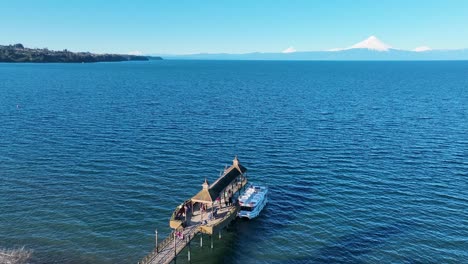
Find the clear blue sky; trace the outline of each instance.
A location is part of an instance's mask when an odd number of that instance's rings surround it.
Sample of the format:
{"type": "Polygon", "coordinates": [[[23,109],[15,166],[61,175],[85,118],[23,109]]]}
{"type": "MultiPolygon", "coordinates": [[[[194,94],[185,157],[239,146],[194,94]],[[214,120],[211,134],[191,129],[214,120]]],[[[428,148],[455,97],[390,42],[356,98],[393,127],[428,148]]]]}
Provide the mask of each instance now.
{"type": "Polygon", "coordinates": [[[292,45],[296,50],[323,50],[340,47],[346,47],[373,35],[396,48],[409,49],[424,45],[439,49],[468,48],[468,0],[425,0],[421,1],[401,0],[380,1],[376,0],[325,0],[321,1],[303,0],[262,0],[198,1],[142,0],[122,1],[60,0],[3,1],[0,8],[0,44],[22,43],[30,47],[47,47],[51,49],[81,51],[126,53],[130,51],[140,51],[146,54],[165,54],[210,53],[279,52],[292,45]]]}

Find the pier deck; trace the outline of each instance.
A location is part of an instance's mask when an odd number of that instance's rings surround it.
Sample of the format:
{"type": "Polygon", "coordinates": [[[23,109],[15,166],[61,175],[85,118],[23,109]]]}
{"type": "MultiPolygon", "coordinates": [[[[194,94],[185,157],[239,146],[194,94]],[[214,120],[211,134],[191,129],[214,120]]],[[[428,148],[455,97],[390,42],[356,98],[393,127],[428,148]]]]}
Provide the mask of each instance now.
{"type": "MultiPolygon", "coordinates": [[[[237,156],[231,167],[225,170],[224,174],[209,187],[206,179],[203,185],[203,190],[191,199],[185,202],[175,209],[170,221],[170,225],[173,230],[169,236],[156,246],[153,251],[140,261],[139,264],[164,264],[169,263],[174,260],[177,256],[190,242],[199,233],[207,234],[212,236],[219,233],[221,236],[221,230],[227,226],[236,218],[240,208],[235,202],[240,191],[247,183],[247,179],[244,175],[246,169],[238,163],[237,156]],[[178,232],[183,233],[182,237],[177,235],[178,232]],[[234,202],[229,205],[228,201],[234,202]]],[[[190,262],[190,247],[189,245],[188,258],[190,262]]]]}
{"type": "MultiPolygon", "coordinates": [[[[183,234],[183,239],[180,239],[174,235],[175,231],[171,232],[167,238],[162,242],[158,244],[157,248],[154,248],[152,252],[139,262],[139,264],[166,264],[172,262],[178,255],[198,233],[203,233],[211,235],[218,233],[232,221],[235,219],[240,208],[236,205],[232,205],[230,206],[219,208],[217,217],[214,217],[207,213],[203,214],[199,211],[194,212],[189,221],[186,221],[189,225],[183,229],[180,229],[183,234]],[[174,238],[176,241],[174,244],[174,238]]],[[[238,185],[231,190],[235,192],[246,185],[247,181],[243,181],[242,185],[238,185]]]]}

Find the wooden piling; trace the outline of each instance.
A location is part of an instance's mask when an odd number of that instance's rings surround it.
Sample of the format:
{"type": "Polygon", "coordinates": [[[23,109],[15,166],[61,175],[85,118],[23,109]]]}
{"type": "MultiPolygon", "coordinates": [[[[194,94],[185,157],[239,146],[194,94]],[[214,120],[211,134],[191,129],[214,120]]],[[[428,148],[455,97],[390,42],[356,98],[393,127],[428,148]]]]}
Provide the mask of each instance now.
{"type": "Polygon", "coordinates": [[[155,241],[156,251],[158,254],[158,232],[156,228],[155,233],[155,241]]]}
{"type": "Polygon", "coordinates": [[[188,262],[191,263],[191,244],[190,240],[191,242],[190,235],[188,238],[188,262]]]}
{"type": "Polygon", "coordinates": [[[176,236],[176,231],[174,231],[174,263],[176,263],[177,252],[176,241],[177,237],[176,236]]]}

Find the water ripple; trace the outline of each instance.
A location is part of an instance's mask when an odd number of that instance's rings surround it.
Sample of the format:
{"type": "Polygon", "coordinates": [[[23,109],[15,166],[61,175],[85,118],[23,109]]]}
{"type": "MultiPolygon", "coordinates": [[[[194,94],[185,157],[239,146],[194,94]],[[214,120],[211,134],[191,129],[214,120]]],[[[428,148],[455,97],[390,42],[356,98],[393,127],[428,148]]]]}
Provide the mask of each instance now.
{"type": "Polygon", "coordinates": [[[152,249],[154,228],[163,237],[170,232],[167,221],[174,207],[198,191],[205,177],[212,181],[236,153],[248,169],[250,180],[271,186],[270,202],[260,217],[252,221],[240,221],[228,229],[212,251],[194,246],[193,263],[464,263],[467,258],[468,155],[467,62],[423,62],[393,62],[243,62],[161,61],[163,62],[71,65],[22,65],[0,64],[0,209],[0,247],[25,246],[34,250],[34,263],[135,263],[152,249]]]}

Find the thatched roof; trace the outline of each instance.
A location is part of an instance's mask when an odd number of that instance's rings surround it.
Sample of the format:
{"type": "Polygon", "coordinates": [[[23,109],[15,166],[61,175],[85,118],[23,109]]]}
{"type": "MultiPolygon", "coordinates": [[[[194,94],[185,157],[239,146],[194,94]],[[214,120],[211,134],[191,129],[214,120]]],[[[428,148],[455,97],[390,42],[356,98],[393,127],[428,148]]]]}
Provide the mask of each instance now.
{"type": "Polygon", "coordinates": [[[204,180],[206,181],[202,184],[203,188],[200,192],[195,195],[191,200],[193,202],[203,202],[201,203],[213,202],[216,198],[217,197],[213,197],[209,190],[209,185],[207,179],[204,180]]]}
{"type": "Polygon", "coordinates": [[[236,156],[233,161],[233,165],[226,169],[223,175],[216,180],[213,184],[209,185],[206,179],[203,185],[203,189],[191,199],[193,202],[210,203],[215,201],[217,197],[219,197],[220,193],[240,175],[246,172],[248,170],[240,164],[236,156]]]}

